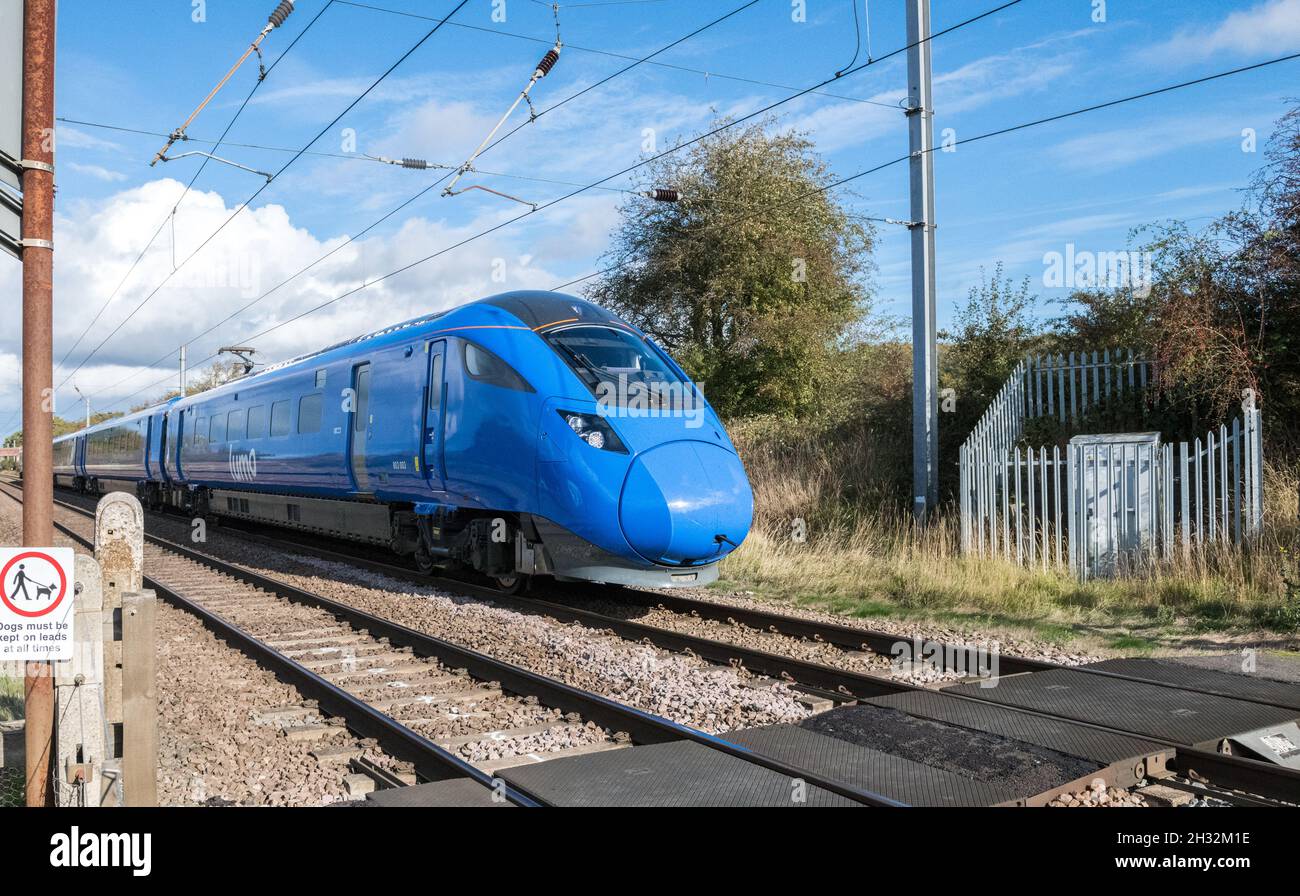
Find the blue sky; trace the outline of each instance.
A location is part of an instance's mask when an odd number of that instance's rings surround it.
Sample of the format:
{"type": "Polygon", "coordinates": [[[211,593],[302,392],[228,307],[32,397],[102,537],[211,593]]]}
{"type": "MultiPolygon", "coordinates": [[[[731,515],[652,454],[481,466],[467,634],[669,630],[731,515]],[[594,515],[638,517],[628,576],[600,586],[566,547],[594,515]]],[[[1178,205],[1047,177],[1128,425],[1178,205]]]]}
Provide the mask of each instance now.
{"type": "MultiPolygon", "coordinates": [[[[93,329],[55,373],[61,415],[80,414],[74,382],[98,410],[117,409],[163,392],[177,346],[188,341],[191,362],[284,323],[252,342],[268,362],[401,319],[511,288],[547,288],[594,271],[617,222],[618,191],[589,190],[288,323],[295,316],[528,210],[481,191],[444,199],[436,188],[275,292],[265,294],[411,197],[442,173],[403,170],[365,160],[360,153],[460,163],[503,113],[556,33],[551,9],[535,0],[473,0],[310,148],[200,251],[195,248],[264,182],[258,175],[209,163],[170,221],[170,211],[201,160],[188,158],[148,167],[162,138],[110,130],[89,123],[167,133],[183,120],[267,20],[271,0],[157,0],[126,3],[66,0],[59,7],[57,115],[86,123],[58,125],[55,360],[63,359],[163,221],[168,222],[93,329]],[[194,338],[249,302],[253,306],[204,337],[194,338]],[[138,306],[130,320],[89,359],[90,351],[138,306]]],[[[1045,253],[1124,251],[1133,227],[1174,217],[1200,226],[1237,205],[1276,120],[1299,93],[1300,61],[1288,63],[936,154],[940,326],[985,270],[1001,261],[1013,278],[1029,277],[1045,318],[1065,290],[1044,286],[1045,253]],[[1244,130],[1256,132],[1258,152],[1243,151],[1244,130]]],[[[1101,23],[1093,0],[1027,0],[933,41],[937,135],[948,129],[959,139],[1300,50],[1300,0],[1108,0],[1101,23]]],[[[642,159],[647,138],[661,151],[705,128],[719,114],[742,116],[831,76],[854,56],[851,0],[806,0],[806,22],[790,0],[762,0],[696,37],[544,115],[480,158],[483,173],[465,179],[545,204],[582,185],[642,159]]],[[[296,13],[263,44],[268,65],[324,10],[256,91],[217,154],[258,170],[277,171],[293,154],[246,145],[300,149],[428,31],[454,0],[374,0],[388,12],[328,0],[299,0],[296,13]]],[[[742,5],[743,0],[649,0],[560,7],[563,58],[532,94],[540,111],[628,65],[614,54],[641,57],[742,5]]],[[[907,153],[902,53],[775,109],[781,126],[805,130],[840,177],[907,153]]],[[[874,278],[877,311],[898,315],[910,309],[908,232],[881,224],[874,278]]],[[[906,165],[895,165],[836,192],[861,215],[908,218],[906,165]]],[[[255,60],[241,69],[188,130],[192,138],[217,138],[257,80],[255,60]]],[[[16,327],[0,334],[0,434],[17,428],[19,336],[16,327]]],[[[877,57],[906,44],[902,1],[876,0],[870,6],[871,49],[877,57]]],[[[995,0],[936,0],[932,17],[935,32],[998,5],[995,0]]],[[[18,301],[19,265],[0,257],[0,291],[18,301]]],[[[634,171],[604,186],[645,186],[634,171]]],[[[212,149],[191,141],[176,151],[212,149]]],[[[528,119],[521,109],[506,129],[528,119]]]]}

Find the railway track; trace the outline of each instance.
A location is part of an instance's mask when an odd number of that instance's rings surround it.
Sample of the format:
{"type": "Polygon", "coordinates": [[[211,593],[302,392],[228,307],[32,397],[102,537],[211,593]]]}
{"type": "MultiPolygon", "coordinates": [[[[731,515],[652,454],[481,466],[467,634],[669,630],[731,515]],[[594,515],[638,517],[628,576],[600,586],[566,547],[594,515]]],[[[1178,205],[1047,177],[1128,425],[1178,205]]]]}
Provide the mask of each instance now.
{"type": "MultiPolygon", "coordinates": [[[[546,805],[546,801],[498,778],[495,773],[510,766],[585,753],[688,740],[763,770],[863,805],[900,806],[900,802],[801,768],[720,738],[462,647],[154,535],[145,536],[146,585],[173,604],[197,616],[216,633],[318,701],[321,711],[339,718],[359,736],[375,738],[394,758],[410,763],[424,781],[467,778],[518,806],[546,805]]],[[[88,549],[93,549],[93,509],[56,498],[56,529],[88,549]]],[[[14,482],[5,482],[0,491],[21,504],[14,482]]]]}
{"type": "MultiPolygon", "coordinates": [[[[751,672],[789,683],[812,696],[837,703],[851,703],[879,697],[934,692],[896,678],[808,660],[645,623],[581,607],[572,602],[508,594],[454,578],[425,576],[410,568],[348,551],[236,529],[237,537],[257,544],[285,548],[424,586],[435,584],[506,608],[613,633],[622,638],[697,657],[721,665],[742,666],[751,672]]],[[[1300,804],[1300,772],[1241,756],[1229,755],[1154,736],[1149,732],[1099,723],[1082,714],[1056,713],[1002,705],[974,690],[959,694],[944,690],[955,700],[1012,710],[1029,721],[1065,721],[1097,733],[1138,738],[1173,749],[1172,767],[1201,786],[1202,791],[1239,804],[1300,804]]],[[[618,598],[686,615],[836,646],[847,653],[868,652],[885,657],[901,639],[897,635],[657,592],[618,589],[618,598]]],[[[1277,701],[1231,695],[1215,689],[1188,688],[1154,678],[1063,665],[1036,659],[1000,654],[998,675],[1069,670],[1108,680],[1231,699],[1267,707],[1278,706],[1277,701]]],[[[973,664],[975,660],[962,645],[943,645],[938,657],[973,664]]],[[[592,600],[590,586],[576,589],[578,603],[592,600]]],[[[543,593],[553,595],[559,589],[552,587],[543,593]]]]}

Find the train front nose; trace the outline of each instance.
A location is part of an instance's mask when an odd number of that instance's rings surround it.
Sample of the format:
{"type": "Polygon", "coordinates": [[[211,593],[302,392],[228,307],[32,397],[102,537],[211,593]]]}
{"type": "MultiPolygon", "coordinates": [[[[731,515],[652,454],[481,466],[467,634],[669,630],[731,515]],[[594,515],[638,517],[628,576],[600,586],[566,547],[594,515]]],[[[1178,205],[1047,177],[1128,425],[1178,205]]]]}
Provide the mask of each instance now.
{"type": "Polygon", "coordinates": [[[753,495],[741,462],[735,454],[719,446],[699,441],[679,441],[662,444],[637,456],[630,467],[620,500],[619,515],[623,533],[635,551],[650,562],[668,565],[695,565],[715,561],[729,553],[748,533],[752,519],[753,495]]]}

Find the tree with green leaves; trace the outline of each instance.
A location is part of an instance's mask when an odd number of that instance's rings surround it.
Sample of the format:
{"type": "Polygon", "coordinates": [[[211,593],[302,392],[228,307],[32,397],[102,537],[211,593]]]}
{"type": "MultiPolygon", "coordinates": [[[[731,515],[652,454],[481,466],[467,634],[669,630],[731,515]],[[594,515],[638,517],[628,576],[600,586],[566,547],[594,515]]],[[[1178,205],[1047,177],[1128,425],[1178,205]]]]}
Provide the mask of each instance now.
{"type": "Polygon", "coordinates": [[[729,128],[649,165],[646,186],[676,189],[681,201],[669,204],[636,195],[621,206],[622,223],[604,260],[610,270],[588,290],[588,297],[630,320],[672,353],[695,380],[705,382],[705,393],[723,416],[770,414],[797,416],[812,412],[836,385],[834,360],[868,310],[867,277],[874,237],[871,226],[842,207],[828,188],[834,178],[805,135],[781,130],[770,119],[742,128],[729,128]]]}
{"type": "MultiPolygon", "coordinates": [[[[187,382],[185,391],[187,396],[202,393],[240,378],[246,374],[243,361],[233,360],[228,362],[216,361],[203,373],[191,376],[187,382]]],[[[131,412],[142,410],[162,403],[179,396],[179,388],[174,388],[155,398],[133,406],[131,412]]]]}
{"type": "Polygon", "coordinates": [[[1037,335],[1037,329],[1031,315],[1037,299],[1030,293],[1028,277],[1018,285],[1004,275],[1000,261],[990,277],[981,270],[981,284],[970,289],[966,303],[955,311],[953,328],[940,334],[943,386],[955,389],[959,407],[966,406],[972,424],[980,415],[1028,351],[1037,335]]]}

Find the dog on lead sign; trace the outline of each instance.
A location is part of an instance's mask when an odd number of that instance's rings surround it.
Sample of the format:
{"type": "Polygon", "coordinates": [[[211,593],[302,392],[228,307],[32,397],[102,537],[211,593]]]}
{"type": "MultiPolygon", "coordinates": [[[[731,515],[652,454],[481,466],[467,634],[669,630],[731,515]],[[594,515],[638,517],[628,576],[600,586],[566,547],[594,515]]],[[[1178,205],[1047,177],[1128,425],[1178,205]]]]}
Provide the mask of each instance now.
{"type": "Polygon", "coordinates": [[[74,551],[70,548],[0,548],[0,661],[41,660],[67,660],[73,658],[74,584],[74,551]]]}

